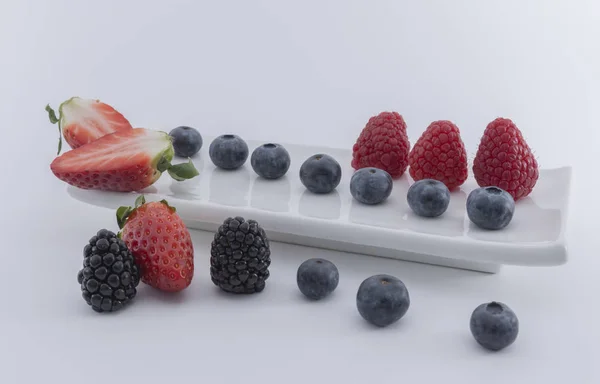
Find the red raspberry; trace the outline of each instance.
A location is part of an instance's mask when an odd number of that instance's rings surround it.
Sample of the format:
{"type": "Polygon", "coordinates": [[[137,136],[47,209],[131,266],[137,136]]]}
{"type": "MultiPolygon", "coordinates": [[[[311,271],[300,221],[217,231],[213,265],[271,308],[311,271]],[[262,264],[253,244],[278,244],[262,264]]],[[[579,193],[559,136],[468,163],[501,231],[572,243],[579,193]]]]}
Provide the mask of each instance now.
{"type": "Polygon", "coordinates": [[[530,194],[534,187],[539,176],[538,165],[536,160],[517,126],[510,119],[498,118],[487,125],[477,151],[473,166],[474,176],[479,186],[496,186],[506,191],[512,195],[515,201],[530,194]]]}
{"type": "Polygon", "coordinates": [[[468,176],[468,168],[467,157],[465,147],[460,135],[459,128],[450,121],[443,120],[432,122],[417,141],[414,146],[409,155],[410,175],[416,181],[423,179],[434,179],[442,182],[451,190],[463,184],[468,176]]]}
{"type": "Polygon", "coordinates": [[[356,170],[367,167],[375,167],[386,171],[394,178],[398,178],[405,172],[408,165],[408,156],[410,145],[406,131],[406,124],[402,116],[396,112],[383,112],[378,115],[371,117],[362,131],[353,147],[353,157],[351,165],[356,170]]]}

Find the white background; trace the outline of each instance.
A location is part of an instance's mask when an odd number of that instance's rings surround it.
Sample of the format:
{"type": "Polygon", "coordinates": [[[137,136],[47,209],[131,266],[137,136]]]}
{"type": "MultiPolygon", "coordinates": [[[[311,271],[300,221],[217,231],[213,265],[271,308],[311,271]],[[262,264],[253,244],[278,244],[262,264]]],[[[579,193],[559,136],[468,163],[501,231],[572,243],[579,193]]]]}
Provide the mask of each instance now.
{"type": "Polygon", "coordinates": [[[277,383],[453,382],[462,383],[598,383],[600,328],[598,321],[598,279],[597,202],[597,165],[600,6],[591,1],[253,1],[53,1],[13,0],[0,4],[0,109],[2,136],[1,234],[0,382],[10,384],[58,379],[63,383],[145,382],[160,383],[186,378],[186,382],[277,383]],[[520,126],[544,168],[570,164],[575,170],[569,229],[570,263],[556,268],[507,268],[495,276],[273,243],[272,275],[263,294],[240,298],[220,294],[210,281],[208,259],[210,233],[192,233],[196,252],[196,276],[190,289],[175,297],[141,287],[136,303],[112,317],[95,314],[82,300],[76,279],[84,243],[101,227],[115,227],[114,212],[73,201],[47,168],[55,153],[57,133],[43,112],[46,102],[54,106],[74,95],[101,99],[116,106],[136,126],[167,130],[181,124],[192,125],[208,136],[233,131],[251,139],[350,147],[369,116],[388,109],[404,114],[413,143],[431,120],[450,119],[460,126],[467,149],[473,154],[486,123],[498,116],[510,117],[520,126]],[[407,316],[394,326],[377,331],[366,325],[356,311],[354,299],[359,282],[380,271],[396,275],[407,284],[413,301],[407,316]],[[492,300],[505,301],[519,316],[522,328],[516,344],[499,353],[487,353],[476,345],[467,329],[470,313],[479,303],[492,300]],[[296,267],[306,258],[318,256],[332,259],[341,271],[340,287],[329,300],[311,304],[301,298],[295,284],[296,267]]]}

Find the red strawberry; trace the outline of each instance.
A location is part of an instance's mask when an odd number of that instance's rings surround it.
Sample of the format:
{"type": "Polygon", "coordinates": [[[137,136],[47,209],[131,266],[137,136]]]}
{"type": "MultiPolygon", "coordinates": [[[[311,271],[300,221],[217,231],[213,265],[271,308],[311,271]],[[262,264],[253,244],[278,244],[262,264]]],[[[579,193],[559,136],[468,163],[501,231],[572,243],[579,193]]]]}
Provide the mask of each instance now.
{"type": "Polygon", "coordinates": [[[441,121],[435,121],[430,124],[415,144],[409,155],[410,175],[415,181],[423,179],[434,179],[442,182],[451,190],[463,184],[466,180],[468,176],[468,168],[467,157],[465,147],[460,135],[459,128],[450,121],[443,120],[441,121]]]}
{"type": "Polygon", "coordinates": [[[170,165],[174,152],[170,136],[165,132],[137,128],[128,130],[123,130],[104,136],[97,140],[79,148],[63,153],[52,162],[50,167],[55,176],[69,184],[82,189],[92,189],[124,192],[139,191],[151,185],[166,171],[176,180],[189,179],[196,176],[198,172],[191,161],[182,164],[170,165]]]}
{"type": "Polygon", "coordinates": [[[194,252],[190,233],[175,209],[165,201],[146,203],[143,195],[136,198],[135,207],[120,207],[117,211],[117,220],[121,231],[120,236],[131,251],[140,270],[141,281],[157,289],[169,292],[181,291],[190,285],[194,274],[194,252]]]}
{"type": "Polygon", "coordinates": [[[107,134],[126,129],[132,129],[131,125],[125,117],[109,105],[96,100],[74,97],[62,103],[61,103],[58,109],[59,115],[58,119],[55,112],[48,104],[45,108],[49,115],[50,122],[54,124],[58,123],[59,131],[59,136],[58,153],[59,155],[62,147],[61,135],[73,149],[94,141],[107,134]]]}
{"type": "Polygon", "coordinates": [[[509,119],[503,118],[498,118],[488,124],[481,139],[473,166],[474,176],[480,187],[495,186],[506,191],[512,195],[515,201],[530,194],[539,178],[538,164],[531,150],[518,127],[509,119]]]}
{"type": "Polygon", "coordinates": [[[353,147],[353,157],[351,165],[355,170],[367,167],[375,167],[386,171],[394,178],[400,177],[406,170],[408,163],[408,156],[410,145],[406,131],[406,124],[402,116],[396,112],[383,112],[378,115],[371,117],[359,136],[353,147]]]}

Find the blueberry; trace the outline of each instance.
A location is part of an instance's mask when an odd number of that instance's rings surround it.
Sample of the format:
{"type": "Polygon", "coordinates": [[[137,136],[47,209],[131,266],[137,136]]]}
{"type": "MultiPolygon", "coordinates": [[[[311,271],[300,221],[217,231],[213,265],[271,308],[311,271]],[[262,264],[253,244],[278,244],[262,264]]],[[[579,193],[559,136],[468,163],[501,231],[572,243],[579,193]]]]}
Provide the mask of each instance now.
{"type": "Polygon", "coordinates": [[[359,287],[356,299],[357,307],[360,314],[364,319],[370,323],[380,327],[385,327],[394,323],[404,316],[408,310],[410,305],[410,299],[408,291],[403,282],[397,278],[386,274],[381,274],[372,276],[364,280],[359,287]]]}
{"type": "Polygon", "coordinates": [[[437,180],[431,179],[422,179],[411,185],[407,194],[407,200],[408,204],[415,214],[425,217],[437,217],[443,214],[448,208],[450,200],[450,194],[449,190],[445,184],[437,180]]]}
{"type": "Polygon", "coordinates": [[[362,203],[371,205],[378,204],[386,200],[391,194],[393,186],[393,180],[389,173],[383,170],[376,168],[363,168],[356,171],[353,175],[350,182],[350,191],[353,197],[358,201],[362,203]]]}
{"type": "Polygon", "coordinates": [[[191,127],[184,126],[180,126],[171,130],[169,134],[172,138],[174,151],[177,156],[184,157],[190,157],[198,153],[202,146],[203,142],[201,135],[197,130],[191,127]]]}
{"type": "Polygon", "coordinates": [[[519,322],[517,316],[505,303],[493,302],[481,304],[473,311],[470,321],[470,329],[473,336],[480,345],[489,350],[498,351],[510,345],[516,340],[519,330],[519,322]]]}
{"type": "Polygon", "coordinates": [[[319,300],[324,298],[330,294],[336,289],[339,282],[339,273],[337,267],[331,262],[327,260],[318,258],[313,258],[303,262],[299,267],[297,273],[297,283],[300,290],[307,298],[314,300],[319,300]]]}
{"type": "Polygon", "coordinates": [[[218,167],[222,169],[231,170],[241,167],[247,160],[249,153],[248,147],[245,141],[239,136],[231,134],[226,134],[218,137],[213,140],[209,147],[209,155],[213,163],[218,167]]]}
{"type": "Polygon", "coordinates": [[[290,155],[286,149],[279,144],[267,143],[256,148],[251,155],[251,165],[255,172],[260,176],[267,179],[277,179],[285,175],[289,168],[291,163],[290,155]]]}
{"type": "Polygon", "coordinates": [[[469,195],[467,199],[467,213],[470,220],[478,226],[484,229],[495,230],[504,228],[509,224],[513,217],[515,206],[515,202],[512,196],[507,192],[497,187],[491,186],[473,190],[469,195]]]}
{"type": "Polygon", "coordinates": [[[332,157],[326,154],[317,154],[308,158],[301,166],[299,174],[302,184],[310,191],[314,193],[323,194],[329,193],[335,189],[339,184],[341,180],[342,172],[340,164],[332,157]]]}

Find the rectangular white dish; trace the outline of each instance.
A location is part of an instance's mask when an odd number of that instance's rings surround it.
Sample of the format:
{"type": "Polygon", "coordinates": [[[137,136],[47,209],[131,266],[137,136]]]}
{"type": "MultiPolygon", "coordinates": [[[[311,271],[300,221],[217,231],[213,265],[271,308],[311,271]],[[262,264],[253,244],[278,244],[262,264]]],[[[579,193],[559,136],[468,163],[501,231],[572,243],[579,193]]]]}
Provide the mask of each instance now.
{"type": "MultiPolygon", "coordinates": [[[[234,171],[224,171],[216,168],[208,156],[208,146],[213,138],[205,138],[205,143],[199,154],[192,158],[201,175],[191,180],[178,183],[165,174],[152,186],[143,191],[148,200],[167,199],[177,210],[190,229],[213,231],[229,216],[240,216],[258,221],[266,230],[271,240],[343,251],[492,273],[497,273],[502,265],[539,266],[552,266],[564,264],[568,258],[565,237],[571,176],[571,167],[540,170],[539,181],[531,195],[517,202],[514,218],[507,228],[499,231],[484,231],[471,224],[466,214],[465,204],[468,193],[477,186],[472,177],[457,191],[453,192],[448,210],[441,217],[430,219],[415,216],[407,205],[406,193],[412,181],[407,173],[395,182],[392,194],[385,203],[375,206],[362,205],[353,199],[349,190],[351,173],[351,150],[295,145],[282,143],[290,153],[292,163],[287,175],[278,180],[265,180],[258,177],[251,168],[249,159],[242,168],[234,171]],[[339,161],[343,170],[342,181],[333,193],[325,195],[315,195],[305,189],[299,179],[299,167],[306,158],[317,153],[327,153],[339,161]]],[[[79,201],[114,209],[121,205],[132,205],[135,199],[134,194],[81,190],[68,186],[68,193],[79,201]]],[[[247,141],[250,152],[263,142],[247,141]]],[[[175,163],[186,159],[174,159],[175,163]]]]}

